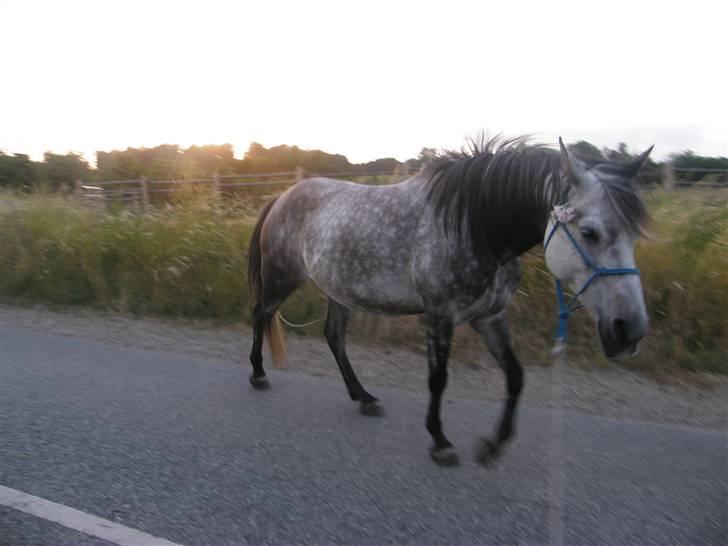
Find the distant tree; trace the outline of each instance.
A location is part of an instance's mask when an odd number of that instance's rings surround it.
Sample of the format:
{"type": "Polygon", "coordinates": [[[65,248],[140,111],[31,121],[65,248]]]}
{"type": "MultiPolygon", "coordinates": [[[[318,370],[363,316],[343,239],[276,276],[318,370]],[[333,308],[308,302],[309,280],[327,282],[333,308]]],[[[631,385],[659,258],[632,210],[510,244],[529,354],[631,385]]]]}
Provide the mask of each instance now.
{"type": "Polygon", "coordinates": [[[110,152],[96,151],[97,165],[96,177],[101,180],[125,179],[138,178],[142,176],[142,166],[135,149],[128,147],[126,151],[114,150],[110,152]]]}
{"type": "Polygon", "coordinates": [[[170,144],[165,144],[150,148],[128,148],[122,151],[116,150],[109,152],[97,152],[97,178],[101,180],[122,179],[131,179],[145,176],[152,179],[180,179],[200,177],[204,175],[204,170],[191,158],[186,156],[178,145],[170,144]]]}
{"type": "Polygon", "coordinates": [[[688,150],[679,154],[674,154],[669,156],[675,167],[686,168],[723,169],[728,169],[728,157],[721,156],[719,157],[712,157],[696,155],[694,152],[688,150]]]}
{"type": "Polygon", "coordinates": [[[44,154],[43,179],[49,189],[56,191],[64,188],[69,189],[73,188],[76,180],[88,181],[90,177],[90,170],[89,165],[83,157],[78,154],[70,153],[63,155],[47,152],[44,154]]]}
{"type": "Polygon", "coordinates": [[[220,145],[215,145],[191,146],[185,150],[183,154],[185,158],[194,162],[202,172],[204,176],[208,177],[212,175],[216,172],[220,174],[229,174],[235,172],[236,163],[233,146],[227,143],[220,145]]]}
{"type": "Polygon", "coordinates": [[[417,158],[411,158],[405,161],[405,165],[409,172],[413,173],[419,171],[434,159],[437,155],[437,150],[434,148],[423,147],[420,151],[417,158]]]}
{"type": "Polygon", "coordinates": [[[411,158],[406,160],[404,164],[408,172],[413,173],[414,173],[420,170],[420,161],[415,158],[411,158]]]}
{"type": "Polygon", "coordinates": [[[14,188],[26,190],[30,190],[34,184],[38,183],[41,174],[40,172],[41,164],[31,161],[28,155],[24,154],[6,154],[0,150],[0,187],[7,188],[14,188]]]}
{"type": "MultiPolygon", "coordinates": [[[[165,179],[184,178],[183,152],[177,144],[163,144],[152,148],[140,148],[136,150],[141,164],[143,174],[150,178],[157,179],[165,179]]],[[[190,173],[194,176],[198,173],[190,173]]]]}
{"type": "Polygon", "coordinates": [[[267,148],[258,143],[252,142],[244,158],[239,164],[240,172],[270,172],[291,171],[298,167],[303,167],[307,172],[318,173],[350,171],[355,168],[344,155],[337,154],[331,154],[318,150],[304,150],[296,146],[283,145],[267,148]]]}
{"type": "Polygon", "coordinates": [[[678,154],[672,154],[669,158],[674,168],[681,169],[703,169],[723,171],[721,174],[713,174],[703,171],[683,172],[679,174],[679,177],[686,180],[697,181],[707,176],[711,176],[719,181],[728,181],[728,176],[725,172],[728,168],[728,156],[712,157],[696,155],[693,151],[688,150],[678,154]]]}
{"type": "MultiPolygon", "coordinates": [[[[268,148],[253,141],[242,159],[235,159],[232,144],[192,146],[186,149],[174,144],[165,144],[149,148],[130,148],[97,153],[97,169],[92,169],[81,155],[70,153],[64,155],[47,152],[42,162],[32,161],[26,154],[10,154],[0,151],[0,186],[30,189],[35,186],[43,186],[56,190],[72,185],[76,179],[91,180],[133,179],[145,176],[151,179],[183,179],[209,177],[215,172],[223,174],[265,173],[291,171],[300,166],[309,173],[370,173],[393,172],[399,165],[411,173],[417,172],[438,155],[434,148],[422,148],[418,156],[401,163],[394,158],[382,158],[359,164],[353,164],[342,154],[332,154],[319,150],[305,150],[297,146],[281,145],[268,148]]],[[[580,141],[569,145],[569,149],[582,157],[627,162],[634,160],[637,155],[632,153],[625,143],[619,143],[616,150],[604,148],[603,152],[587,141],[580,141]]],[[[689,150],[670,157],[676,168],[728,169],[728,158],[699,156],[689,150]]],[[[660,180],[661,172],[657,163],[649,158],[638,176],[642,183],[660,180]]],[[[705,175],[698,172],[679,175],[684,179],[698,180],[705,175]]],[[[724,180],[728,177],[721,175],[719,179],[724,180]]]]}
{"type": "Polygon", "coordinates": [[[266,152],[266,148],[262,144],[255,142],[251,142],[248,150],[245,155],[245,159],[255,159],[260,158],[264,156],[266,152]]]}
{"type": "Polygon", "coordinates": [[[568,149],[573,152],[576,156],[588,159],[597,160],[604,160],[605,158],[598,148],[589,142],[583,140],[572,144],[568,145],[568,149]]]}
{"type": "Polygon", "coordinates": [[[616,150],[608,148],[604,148],[603,154],[606,159],[613,161],[622,163],[626,163],[632,160],[637,156],[630,154],[628,147],[625,142],[619,142],[616,150]]]}
{"type": "Polygon", "coordinates": [[[356,169],[368,173],[393,173],[400,164],[395,158],[382,158],[362,164],[355,165],[356,169]]]}

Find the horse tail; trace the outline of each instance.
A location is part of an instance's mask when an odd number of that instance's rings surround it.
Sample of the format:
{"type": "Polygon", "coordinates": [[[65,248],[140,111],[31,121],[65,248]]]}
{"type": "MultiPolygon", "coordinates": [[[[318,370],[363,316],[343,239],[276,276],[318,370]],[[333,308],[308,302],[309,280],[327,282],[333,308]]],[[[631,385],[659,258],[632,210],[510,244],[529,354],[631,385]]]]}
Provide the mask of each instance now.
{"type": "MultiPolygon", "coordinates": [[[[265,205],[255,226],[248,249],[248,286],[251,305],[253,309],[253,318],[254,322],[264,317],[262,306],[263,285],[261,232],[267,216],[278,198],[277,196],[265,205]]],[[[265,333],[271,352],[274,367],[278,368],[285,367],[287,354],[284,331],[279,319],[279,315],[277,311],[272,318],[266,321],[265,328],[265,333]]]]}
{"type": "Polygon", "coordinates": [[[254,228],[249,245],[247,254],[248,276],[248,286],[251,305],[253,308],[261,302],[263,285],[262,272],[262,259],[261,234],[263,225],[272,207],[276,203],[277,197],[265,204],[254,228]]]}
{"type": "Polygon", "coordinates": [[[285,368],[287,361],[287,350],[285,332],[280,320],[280,314],[276,312],[266,329],[266,336],[268,340],[269,346],[271,352],[274,368],[285,368]]]}

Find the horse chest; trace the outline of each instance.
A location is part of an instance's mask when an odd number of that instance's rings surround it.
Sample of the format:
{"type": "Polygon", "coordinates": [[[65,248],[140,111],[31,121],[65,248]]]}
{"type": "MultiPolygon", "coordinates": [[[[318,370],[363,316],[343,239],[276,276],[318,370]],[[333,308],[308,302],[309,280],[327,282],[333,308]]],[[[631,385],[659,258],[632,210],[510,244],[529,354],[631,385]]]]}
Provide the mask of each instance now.
{"type": "Polygon", "coordinates": [[[458,297],[453,300],[454,304],[452,310],[455,323],[460,324],[467,322],[479,317],[493,316],[503,311],[509,304],[515,289],[509,284],[505,284],[497,281],[487,285],[478,298],[458,297]]]}
{"type": "Polygon", "coordinates": [[[430,261],[430,267],[422,269],[419,275],[418,290],[429,307],[438,307],[447,311],[457,324],[467,322],[477,317],[490,316],[497,314],[507,307],[520,281],[521,271],[519,261],[515,260],[495,268],[489,272],[482,272],[474,259],[458,259],[449,261],[442,259],[430,261]]]}

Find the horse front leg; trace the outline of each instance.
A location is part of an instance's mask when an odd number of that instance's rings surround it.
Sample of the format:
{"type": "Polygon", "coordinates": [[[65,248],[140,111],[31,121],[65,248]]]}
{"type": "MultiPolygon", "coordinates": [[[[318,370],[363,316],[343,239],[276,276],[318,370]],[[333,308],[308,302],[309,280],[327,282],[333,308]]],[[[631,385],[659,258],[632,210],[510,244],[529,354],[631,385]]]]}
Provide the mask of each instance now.
{"type": "Polygon", "coordinates": [[[428,313],[426,317],[427,327],[427,351],[428,357],[430,401],[426,423],[426,427],[432,436],[435,444],[431,450],[431,456],[436,463],[445,466],[453,466],[458,464],[459,460],[453,447],[442,432],[442,424],[440,418],[441,397],[447,382],[447,366],[454,326],[451,318],[435,313],[428,313]]]}
{"type": "Polygon", "coordinates": [[[475,319],[469,323],[478,332],[504,372],[506,377],[507,398],[504,407],[496,435],[494,439],[483,438],[479,444],[476,453],[477,461],[484,465],[500,455],[502,446],[512,438],[514,430],[513,424],[518,401],[523,385],[523,369],[513,350],[505,311],[493,317],[475,319]]]}

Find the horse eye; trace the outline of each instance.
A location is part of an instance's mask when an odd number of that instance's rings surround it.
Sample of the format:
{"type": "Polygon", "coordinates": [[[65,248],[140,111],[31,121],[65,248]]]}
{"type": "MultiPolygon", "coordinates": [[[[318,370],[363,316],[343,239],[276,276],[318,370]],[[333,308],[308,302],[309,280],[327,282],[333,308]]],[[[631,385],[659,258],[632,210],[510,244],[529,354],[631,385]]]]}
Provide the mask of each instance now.
{"type": "Polygon", "coordinates": [[[585,241],[594,244],[598,242],[599,238],[598,232],[594,228],[588,227],[581,227],[580,232],[585,241]]]}

